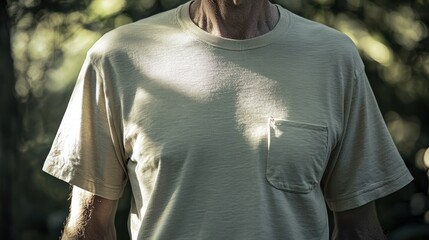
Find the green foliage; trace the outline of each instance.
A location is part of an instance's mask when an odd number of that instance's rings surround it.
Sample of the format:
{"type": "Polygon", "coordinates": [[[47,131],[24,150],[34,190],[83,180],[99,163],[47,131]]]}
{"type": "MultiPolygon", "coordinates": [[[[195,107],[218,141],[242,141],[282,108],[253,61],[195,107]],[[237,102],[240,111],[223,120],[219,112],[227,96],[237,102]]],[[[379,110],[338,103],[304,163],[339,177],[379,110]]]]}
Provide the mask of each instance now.
{"type": "MultiPolygon", "coordinates": [[[[56,239],[67,213],[68,186],[41,172],[41,167],[57,129],[87,49],[104,33],[116,27],[178,6],[186,0],[46,0],[14,0],[6,3],[11,22],[10,28],[14,66],[7,69],[15,79],[14,88],[19,111],[24,116],[19,123],[22,133],[10,133],[20,157],[13,167],[5,164],[4,154],[0,153],[2,167],[13,171],[13,184],[11,181],[12,219],[1,219],[14,228],[14,239],[56,239]]],[[[401,0],[397,1],[379,0],[346,0],[342,1],[326,0],[279,0],[273,1],[298,14],[338,29],[349,35],[360,51],[366,63],[366,70],[392,136],[416,179],[415,185],[379,202],[380,217],[389,231],[400,232],[408,223],[425,224],[429,223],[429,207],[420,204],[421,200],[428,201],[426,171],[429,166],[429,152],[424,150],[429,147],[429,39],[428,35],[429,17],[429,3],[425,0],[401,0]],[[402,209],[396,212],[395,207],[402,209]]],[[[125,239],[129,197],[125,197],[119,208],[117,223],[119,239],[125,239]]],[[[16,118],[8,118],[8,125],[18,124],[16,118]]],[[[7,103],[13,96],[1,98],[2,104],[7,103]]],[[[6,137],[2,131],[1,140],[6,137]]],[[[3,31],[9,26],[1,26],[3,31]]]]}

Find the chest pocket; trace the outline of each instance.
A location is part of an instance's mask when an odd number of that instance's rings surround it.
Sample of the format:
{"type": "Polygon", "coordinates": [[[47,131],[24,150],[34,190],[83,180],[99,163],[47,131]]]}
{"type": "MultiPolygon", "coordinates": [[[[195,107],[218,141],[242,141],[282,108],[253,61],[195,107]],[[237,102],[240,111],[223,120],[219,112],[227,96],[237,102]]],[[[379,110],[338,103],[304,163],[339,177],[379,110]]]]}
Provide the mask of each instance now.
{"type": "Polygon", "coordinates": [[[297,193],[307,193],[312,191],[320,182],[327,159],[327,144],[328,130],[326,126],[313,125],[270,118],[268,123],[269,127],[269,134],[266,176],[269,183],[274,187],[281,190],[297,193]]]}

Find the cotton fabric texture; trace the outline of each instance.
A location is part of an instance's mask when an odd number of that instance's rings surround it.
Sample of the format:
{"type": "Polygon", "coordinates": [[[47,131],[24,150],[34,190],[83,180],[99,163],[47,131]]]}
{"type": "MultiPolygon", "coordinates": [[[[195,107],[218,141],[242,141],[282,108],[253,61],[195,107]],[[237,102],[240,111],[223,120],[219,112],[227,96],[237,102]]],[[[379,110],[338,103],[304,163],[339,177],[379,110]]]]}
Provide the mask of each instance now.
{"type": "Polygon", "coordinates": [[[192,22],[189,15],[189,2],[177,8],[119,28],[104,35],[88,52],[67,110],[43,169],[55,177],[109,199],[119,199],[128,179],[133,192],[129,220],[131,239],[328,239],[329,231],[326,205],[335,212],[352,209],[396,191],[410,182],[412,178],[396,149],[386,128],[365,74],[363,64],[353,43],[342,33],[317,23],[302,18],[279,6],[280,20],[272,31],[255,38],[244,40],[234,40],[217,37],[203,31],[192,22]]]}

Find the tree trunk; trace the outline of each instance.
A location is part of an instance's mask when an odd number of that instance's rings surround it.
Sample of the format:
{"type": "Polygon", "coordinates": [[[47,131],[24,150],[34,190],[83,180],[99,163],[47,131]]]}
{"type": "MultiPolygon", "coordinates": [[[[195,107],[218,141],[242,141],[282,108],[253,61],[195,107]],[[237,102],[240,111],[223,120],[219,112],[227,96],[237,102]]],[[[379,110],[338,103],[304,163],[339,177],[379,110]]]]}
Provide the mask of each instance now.
{"type": "Polygon", "coordinates": [[[15,92],[15,82],[13,62],[11,50],[10,31],[10,24],[6,1],[0,1],[0,231],[3,239],[14,239],[13,229],[14,223],[12,212],[12,177],[14,174],[14,166],[18,159],[17,143],[19,138],[19,122],[18,104],[14,94],[15,92]]]}

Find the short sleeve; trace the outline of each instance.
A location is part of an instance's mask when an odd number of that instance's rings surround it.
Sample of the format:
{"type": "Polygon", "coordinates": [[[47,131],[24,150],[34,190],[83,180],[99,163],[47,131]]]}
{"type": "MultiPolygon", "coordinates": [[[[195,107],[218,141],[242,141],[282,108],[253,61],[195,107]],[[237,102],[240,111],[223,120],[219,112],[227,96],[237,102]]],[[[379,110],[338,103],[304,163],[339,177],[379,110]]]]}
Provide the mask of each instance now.
{"type": "Polygon", "coordinates": [[[43,170],[48,173],[66,182],[86,190],[103,197],[114,200],[120,198],[124,187],[126,183],[126,173],[123,160],[123,150],[117,128],[115,128],[115,122],[112,118],[112,112],[108,105],[110,100],[106,93],[106,84],[103,80],[102,75],[91,61],[89,56],[87,56],[80,73],[68,106],[48,156],[44,163],[43,170]]]}
{"type": "Polygon", "coordinates": [[[323,181],[324,193],[328,207],[334,211],[343,211],[358,207],[394,192],[405,186],[413,179],[399,153],[388,131],[381,114],[365,73],[363,71],[355,75],[354,84],[349,91],[345,101],[344,119],[343,129],[340,140],[332,152],[323,181]]]}

